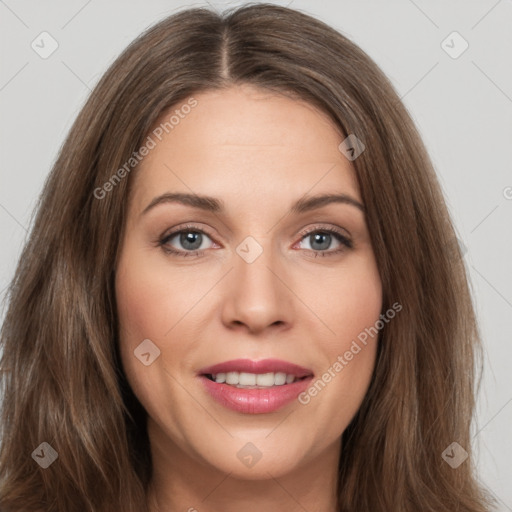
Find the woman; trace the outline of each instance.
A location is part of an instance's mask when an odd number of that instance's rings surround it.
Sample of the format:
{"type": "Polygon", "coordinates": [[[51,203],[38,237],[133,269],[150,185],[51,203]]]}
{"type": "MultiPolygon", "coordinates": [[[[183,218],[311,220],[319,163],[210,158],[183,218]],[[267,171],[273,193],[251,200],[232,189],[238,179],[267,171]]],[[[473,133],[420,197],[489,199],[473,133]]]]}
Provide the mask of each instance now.
{"type": "Polygon", "coordinates": [[[453,228],[429,158],[409,116],[386,77],[360,48],[326,25],[292,9],[260,4],[241,8],[222,17],[203,9],[189,9],[161,21],[129,46],[105,74],[76,120],[44,188],[35,223],[10,289],[9,307],[2,331],[3,400],[0,497],[1,511],[229,511],[233,510],[404,511],[490,511],[490,500],[475,480],[469,433],[474,403],[474,362],[479,339],[464,268],[453,228]]]}

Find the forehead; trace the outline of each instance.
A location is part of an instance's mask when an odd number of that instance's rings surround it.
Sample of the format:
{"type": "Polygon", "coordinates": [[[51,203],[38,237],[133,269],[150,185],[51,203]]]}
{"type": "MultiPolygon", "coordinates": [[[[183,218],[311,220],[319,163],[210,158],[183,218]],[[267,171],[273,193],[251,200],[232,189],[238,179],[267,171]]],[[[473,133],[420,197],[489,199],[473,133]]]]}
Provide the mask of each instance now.
{"type": "Polygon", "coordinates": [[[273,196],[286,201],[287,196],[293,199],[304,194],[335,191],[349,194],[360,200],[354,169],[338,148],[344,136],[327,115],[308,103],[249,86],[236,86],[226,90],[206,92],[192,96],[196,102],[193,108],[183,108],[187,103],[187,99],[162,115],[156,127],[159,131],[150,133],[156,145],[141,163],[135,174],[134,201],[140,207],[154,195],[176,190],[189,193],[205,194],[224,198],[226,203],[246,203],[251,199],[273,196]]]}

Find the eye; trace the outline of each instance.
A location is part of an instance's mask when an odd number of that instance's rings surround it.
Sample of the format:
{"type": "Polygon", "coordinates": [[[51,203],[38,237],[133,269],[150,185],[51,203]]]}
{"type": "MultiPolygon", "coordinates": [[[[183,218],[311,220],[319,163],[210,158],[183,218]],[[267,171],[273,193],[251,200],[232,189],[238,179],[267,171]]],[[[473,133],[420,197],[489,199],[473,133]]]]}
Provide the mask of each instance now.
{"type": "MultiPolygon", "coordinates": [[[[215,244],[211,238],[203,229],[193,225],[187,225],[163,236],[157,243],[166,253],[182,257],[195,256],[204,256],[207,249],[212,247],[207,244],[209,239],[211,243],[215,244]]],[[[320,228],[316,226],[301,233],[300,245],[304,240],[308,242],[309,247],[298,247],[318,256],[329,256],[338,254],[353,247],[352,241],[340,231],[332,227],[326,228],[320,228]],[[331,249],[334,242],[335,248],[331,249]]]]}
{"type": "Polygon", "coordinates": [[[168,234],[159,240],[158,244],[162,247],[164,251],[181,256],[200,256],[204,255],[204,250],[209,249],[207,240],[211,239],[209,236],[204,230],[194,226],[185,226],[178,230],[168,234]]]}
{"type": "Polygon", "coordinates": [[[321,228],[315,227],[309,229],[302,233],[303,236],[301,241],[307,241],[309,246],[304,248],[313,252],[315,256],[328,256],[341,253],[342,252],[353,247],[352,241],[338,230],[334,228],[321,228]],[[335,248],[331,249],[333,242],[335,243],[335,248]]]}

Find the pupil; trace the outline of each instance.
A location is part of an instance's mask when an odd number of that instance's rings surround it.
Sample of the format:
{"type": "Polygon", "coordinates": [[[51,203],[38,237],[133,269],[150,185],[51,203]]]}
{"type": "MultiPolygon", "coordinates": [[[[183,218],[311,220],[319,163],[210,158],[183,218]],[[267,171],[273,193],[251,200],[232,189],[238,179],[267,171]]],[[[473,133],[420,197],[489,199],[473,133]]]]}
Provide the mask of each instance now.
{"type": "Polygon", "coordinates": [[[328,249],[330,244],[330,239],[331,235],[326,233],[318,233],[314,235],[313,234],[314,241],[311,245],[313,249],[328,249]],[[317,243],[315,242],[320,242],[320,247],[314,247],[313,243],[317,243]],[[322,242],[323,239],[323,244],[322,242]]]}

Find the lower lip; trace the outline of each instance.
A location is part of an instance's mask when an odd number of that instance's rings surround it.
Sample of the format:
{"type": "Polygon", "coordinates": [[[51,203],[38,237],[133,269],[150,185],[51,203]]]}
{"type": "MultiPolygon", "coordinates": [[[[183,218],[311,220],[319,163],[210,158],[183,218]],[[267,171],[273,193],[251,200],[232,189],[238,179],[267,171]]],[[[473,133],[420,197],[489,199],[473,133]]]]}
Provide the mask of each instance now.
{"type": "Polygon", "coordinates": [[[201,374],[200,378],[205,388],[215,400],[225,407],[235,411],[247,414],[258,414],[275,412],[296,399],[298,395],[307,389],[314,376],[289,384],[285,384],[264,389],[257,389],[239,388],[222,383],[216,383],[205,376],[201,374]]]}

